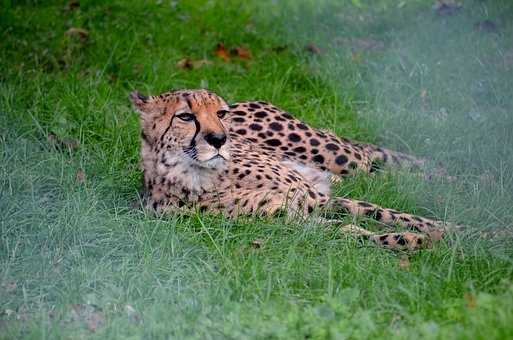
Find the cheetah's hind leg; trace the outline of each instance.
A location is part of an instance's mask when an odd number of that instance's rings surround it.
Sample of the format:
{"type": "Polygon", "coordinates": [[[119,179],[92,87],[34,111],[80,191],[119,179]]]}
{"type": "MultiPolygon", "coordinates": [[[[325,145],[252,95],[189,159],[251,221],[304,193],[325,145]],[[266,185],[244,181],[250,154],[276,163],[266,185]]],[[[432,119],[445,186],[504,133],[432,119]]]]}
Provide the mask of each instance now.
{"type": "Polygon", "coordinates": [[[352,224],[341,227],[340,232],[348,234],[363,237],[383,247],[393,250],[409,250],[411,251],[429,247],[431,246],[431,241],[427,235],[409,232],[389,233],[377,234],[352,224]]]}
{"type": "Polygon", "coordinates": [[[362,201],[343,198],[333,198],[329,205],[329,209],[333,211],[342,211],[353,216],[359,216],[371,218],[381,223],[381,224],[390,226],[399,225],[412,231],[426,235],[430,240],[441,240],[450,225],[445,223],[414,215],[397,211],[398,210],[384,208],[374,204],[362,201]]]}

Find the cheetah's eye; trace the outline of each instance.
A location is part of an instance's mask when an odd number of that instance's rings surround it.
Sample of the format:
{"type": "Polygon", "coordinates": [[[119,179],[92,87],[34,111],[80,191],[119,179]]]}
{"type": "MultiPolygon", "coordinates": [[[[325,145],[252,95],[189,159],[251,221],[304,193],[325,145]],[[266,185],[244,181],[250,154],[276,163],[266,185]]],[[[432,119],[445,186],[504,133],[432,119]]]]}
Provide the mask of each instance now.
{"type": "Polygon", "coordinates": [[[219,119],[223,119],[228,112],[227,110],[221,110],[217,112],[217,117],[218,115],[219,119]]]}
{"type": "Polygon", "coordinates": [[[176,116],[177,117],[182,120],[188,122],[194,120],[194,115],[191,113],[182,113],[176,116]]]}

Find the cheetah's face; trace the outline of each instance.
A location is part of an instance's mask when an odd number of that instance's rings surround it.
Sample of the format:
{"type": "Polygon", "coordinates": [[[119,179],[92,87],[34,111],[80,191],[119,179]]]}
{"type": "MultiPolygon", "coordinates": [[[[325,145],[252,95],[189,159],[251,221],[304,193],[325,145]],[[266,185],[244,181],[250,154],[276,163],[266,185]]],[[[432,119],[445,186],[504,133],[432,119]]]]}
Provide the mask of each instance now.
{"type": "Polygon", "coordinates": [[[166,149],[179,158],[183,157],[199,167],[214,168],[221,166],[230,158],[227,128],[227,120],[223,120],[228,112],[228,106],[220,97],[206,90],[181,90],[162,94],[158,96],[144,96],[136,92],[131,93],[130,97],[135,106],[140,113],[141,131],[143,142],[148,144],[154,150],[166,149]]]}

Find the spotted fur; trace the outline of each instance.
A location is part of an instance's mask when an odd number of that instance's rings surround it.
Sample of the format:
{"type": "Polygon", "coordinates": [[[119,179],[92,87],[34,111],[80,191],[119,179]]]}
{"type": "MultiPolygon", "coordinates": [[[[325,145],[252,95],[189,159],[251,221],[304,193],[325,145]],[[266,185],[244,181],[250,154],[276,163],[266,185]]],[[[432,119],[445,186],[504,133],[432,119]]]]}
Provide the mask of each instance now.
{"type": "Polygon", "coordinates": [[[200,209],[224,214],[231,217],[241,214],[273,214],[279,210],[284,210],[291,215],[303,215],[312,213],[317,207],[372,218],[386,225],[399,224],[418,233],[400,233],[376,235],[368,233],[363,235],[384,246],[395,248],[415,248],[428,244],[425,238],[440,239],[445,231],[441,222],[384,208],[362,201],[331,197],[329,186],[331,176],[346,176],[357,169],[371,173],[375,168],[374,163],[422,165],[422,161],[410,156],[368,144],[354,142],[331,133],[313,128],[293,117],[293,115],[265,102],[244,102],[228,106],[222,98],[207,90],[183,90],[165,93],[158,96],[144,96],[136,92],[131,94],[132,103],[140,114],[141,132],[141,153],[144,176],[144,202],[147,207],[162,212],[169,212],[196,207],[200,209]]]}

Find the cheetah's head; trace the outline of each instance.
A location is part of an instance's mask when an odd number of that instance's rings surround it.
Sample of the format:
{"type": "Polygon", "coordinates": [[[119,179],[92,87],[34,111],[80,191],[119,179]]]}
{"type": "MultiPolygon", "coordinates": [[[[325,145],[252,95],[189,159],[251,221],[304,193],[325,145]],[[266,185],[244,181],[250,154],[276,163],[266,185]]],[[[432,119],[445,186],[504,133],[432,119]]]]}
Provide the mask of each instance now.
{"type": "Polygon", "coordinates": [[[143,143],[147,143],[152,150],[166,149],[179,158],[184,157],[194,165],[207,168],[216,168],[222,166],[230,157],[226,115],[228,111],[228,107],[224,100],[213,93],[206,90],[182,90],[169,92],[156,96],[145,96],[136,91],[131,93],[130,97],[137,110],[140,114],[141,132],[143,143]]]}

